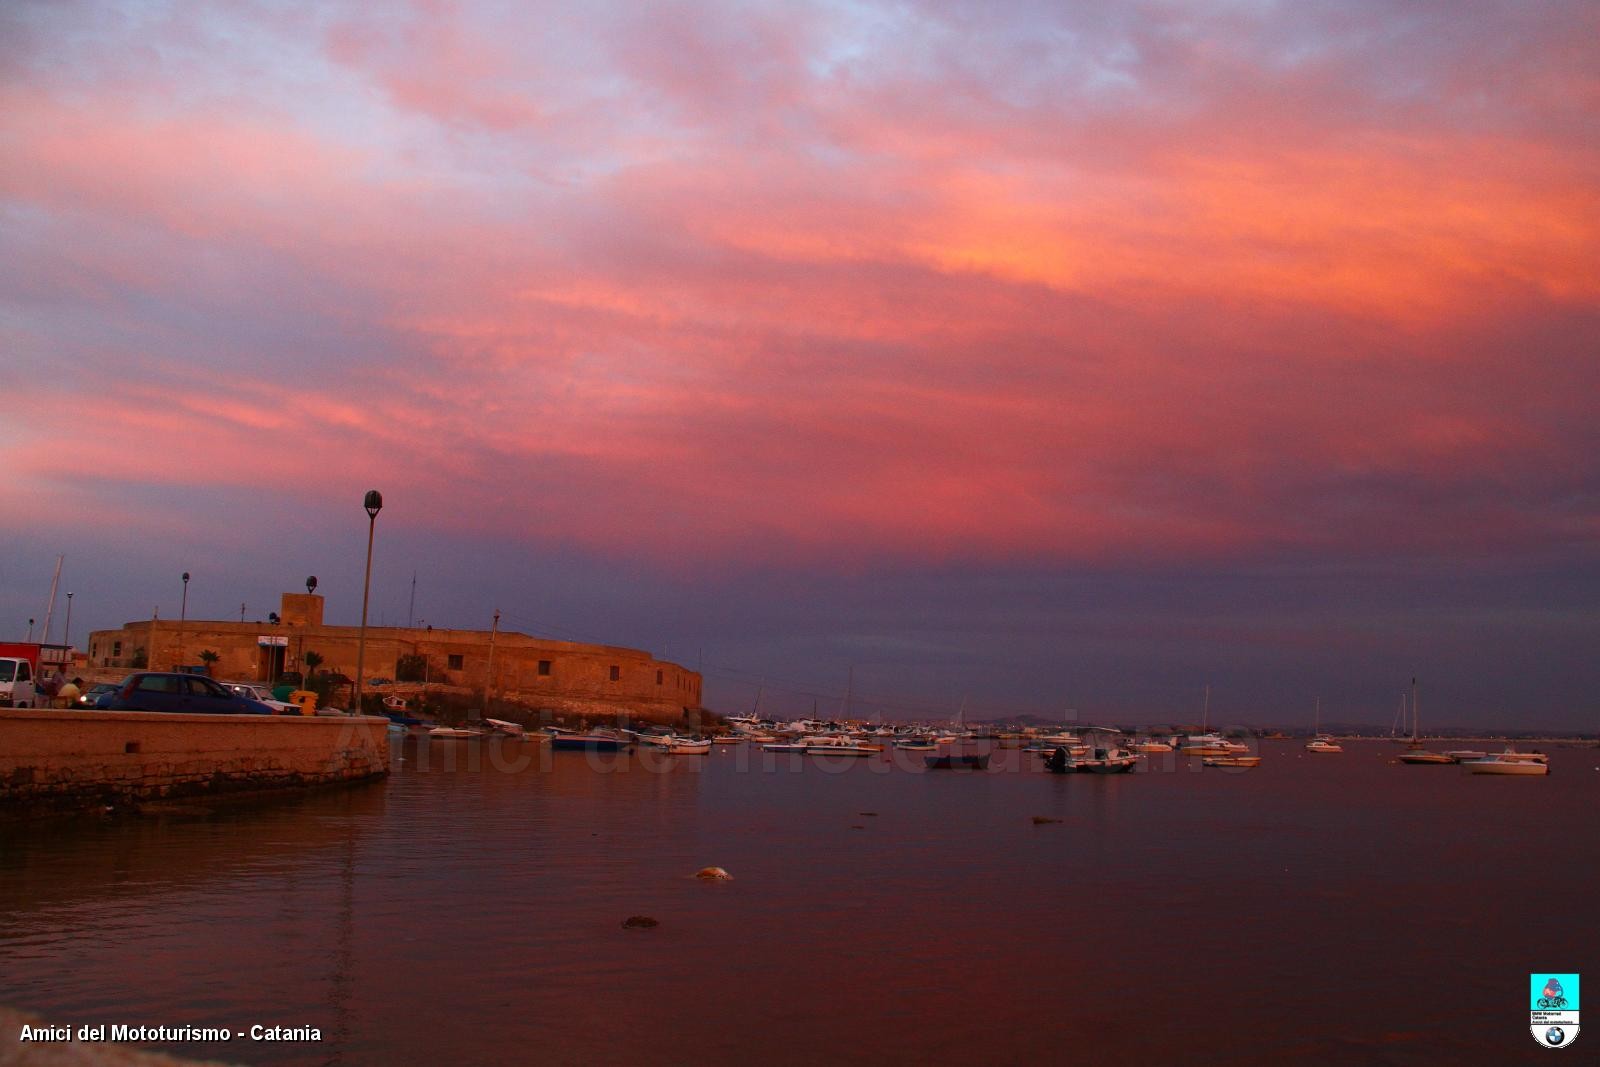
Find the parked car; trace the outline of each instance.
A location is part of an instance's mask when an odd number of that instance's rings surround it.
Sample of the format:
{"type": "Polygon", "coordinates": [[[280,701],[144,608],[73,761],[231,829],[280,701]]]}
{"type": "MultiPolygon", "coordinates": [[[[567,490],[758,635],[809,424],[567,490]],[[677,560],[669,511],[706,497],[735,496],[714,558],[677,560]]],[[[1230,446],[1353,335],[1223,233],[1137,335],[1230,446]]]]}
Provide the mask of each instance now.
{"type": "Polygon", "coordinates": [[[300,714],[300,709],[298,705],[274,698],[272,691],[266,686],[255,683],[234,681],[223,681],[222,685],[242,697],[260,702],[279,714],[300,714]]]}
{"type": "Polygon", "coordinates": [[[130,675],[112,692],[99,698],[95,707],[105,710],[166,712],[209,714],[244,714],[273,715],[274,710],[259,701],[241,696],[208,678],[181,673],[139,672],[130,675]]]}
{"type": "Polygon", "coordinates": [[[81,709],[91,709],[97,707],[99,698],[107,694],[116,692],[119,687],[111,683],[97,683],[80,694],[74,702],[74,707],[81,709]]]}

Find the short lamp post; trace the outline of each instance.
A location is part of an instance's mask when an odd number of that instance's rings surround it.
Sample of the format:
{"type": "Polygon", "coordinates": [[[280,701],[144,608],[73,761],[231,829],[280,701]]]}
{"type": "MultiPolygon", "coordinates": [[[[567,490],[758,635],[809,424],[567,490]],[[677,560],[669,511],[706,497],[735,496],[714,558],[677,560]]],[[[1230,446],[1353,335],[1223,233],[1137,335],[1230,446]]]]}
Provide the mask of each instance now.
{"type": "Polygon", "coordinates": [[[360,632],[358,642],[357,675],[355,685],[355,714],[362,714],[362,698],[364,678],[364,657],[365,633],[367,624],[371,566],[376,517],[383,505],[382,494],[376,489],[367,491],[364,500],[364,507],[369,517],[369,531],[360,632]]]}

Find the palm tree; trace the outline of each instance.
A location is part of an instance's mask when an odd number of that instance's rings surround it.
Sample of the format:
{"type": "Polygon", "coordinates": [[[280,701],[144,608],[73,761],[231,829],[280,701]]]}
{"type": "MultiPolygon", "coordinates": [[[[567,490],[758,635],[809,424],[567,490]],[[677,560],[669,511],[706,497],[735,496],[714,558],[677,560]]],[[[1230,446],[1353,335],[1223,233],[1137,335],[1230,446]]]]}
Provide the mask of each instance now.
{"type": "Polygon", "coordinates": [[[325,662],[323,657],[315,651],[306,651],[302,657],[305,668],[305,676],[302,680],[302,686],[309,686],[310,678],[314,671],[325,662]]]}
{"type": "Polygon", "coordinates": [[[206,666],[206,672],[209,677],[214,673],[214,666],[221,658],[219,653],[214,650],[207,649],[202,651],[198,656],[206,666]]]}

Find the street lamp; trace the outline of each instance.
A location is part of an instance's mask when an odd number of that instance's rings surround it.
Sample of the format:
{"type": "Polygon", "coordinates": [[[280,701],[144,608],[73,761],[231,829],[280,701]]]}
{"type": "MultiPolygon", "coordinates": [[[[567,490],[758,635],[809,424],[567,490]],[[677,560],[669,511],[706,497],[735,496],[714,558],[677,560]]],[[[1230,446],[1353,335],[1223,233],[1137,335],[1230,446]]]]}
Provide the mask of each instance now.
{"type": "Polygon", "coordinates": [[[191,575],[186,570],[181,576],[183,587],[182,598],[180,610],[180,625],[178,635],[177,662],[174,669],[182,667],[184,627],[186,618],[186,610],[187,588],[191,575]]]}
{"type": "Polygon", "coordinates": [[[64,642],[67,647],[69,656],[71,647],[70,634],[70,630],[72,599],[74,595],[72,591],[66,592],[67,607],[64,642]]]}
{"type": "Polygon", "coordinates": [[[364,653],[365,633],[367,622],[372,554],[376,517],[383,505],[382,494],[374,488],[366,493],[363,505],[369,517],[369,539],[367,553],[360,635],[358,641],[358,652],[357,673],[355,687],[355,714],[362,714],[362,698],[364,666],[364,653]]]}
{"type": "Polygon", "coordinates": [[[28,621],[28,628],[29,626],[27,642],[31,643],[33,633],[33,629],[35,625],[35,619],[31,617],[28,621]]]}

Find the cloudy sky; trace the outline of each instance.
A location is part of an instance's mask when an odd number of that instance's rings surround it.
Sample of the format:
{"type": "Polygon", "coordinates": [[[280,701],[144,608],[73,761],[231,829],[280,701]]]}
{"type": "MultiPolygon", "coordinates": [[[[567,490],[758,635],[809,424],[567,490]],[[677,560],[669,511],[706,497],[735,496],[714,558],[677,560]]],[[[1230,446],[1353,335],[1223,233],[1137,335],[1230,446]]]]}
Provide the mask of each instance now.
{"type": "Polygon", "coordinates": [[[1432,721],[1600,727],[1600,7],[1576,1],[929,3],[123,2],[15,0],[0,7],[0,456],[9,493],[0,514],[0,637],[20,637],[44,611],[57,554],[74,597],[73,634],[177,610],[186,569],[191,617],[259,617],[316,573],[335,623],[358,619],[367,488],[382,489],[372,619],[486,627],[496,606],[513,630],[642,646],[705,670],[711,707],[836,708],[852,665],[857,700],[893,715],[1028,712],[1120,720],[1192,718],[1209,683],[1214,721],[1306,722],[1319,696],[1326,716],[1387,724],[1413,674],[1432,721]]]}

